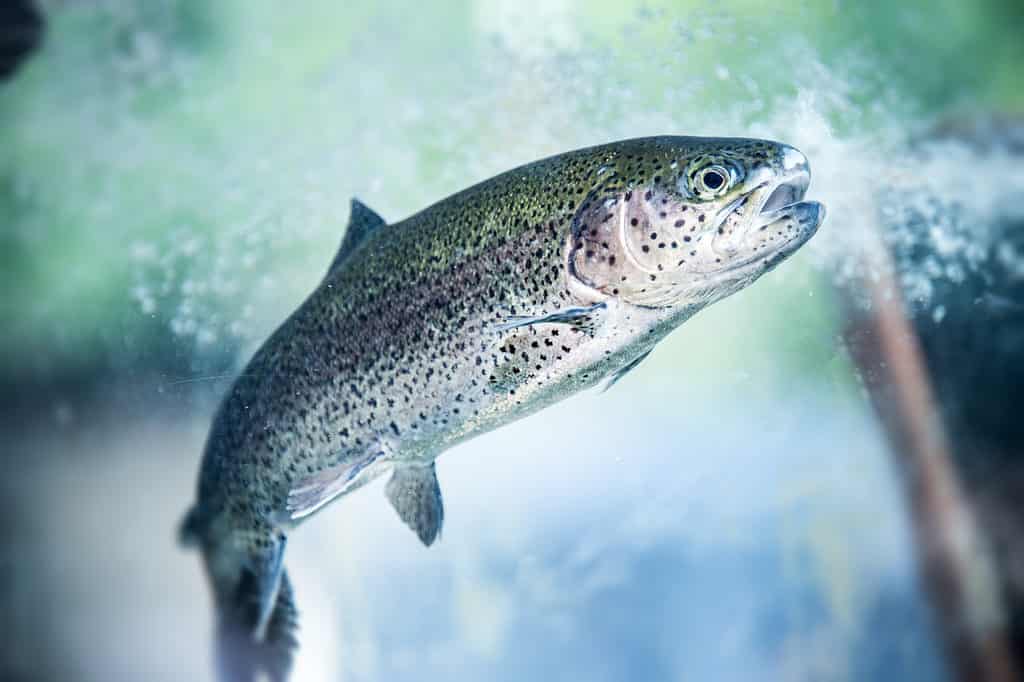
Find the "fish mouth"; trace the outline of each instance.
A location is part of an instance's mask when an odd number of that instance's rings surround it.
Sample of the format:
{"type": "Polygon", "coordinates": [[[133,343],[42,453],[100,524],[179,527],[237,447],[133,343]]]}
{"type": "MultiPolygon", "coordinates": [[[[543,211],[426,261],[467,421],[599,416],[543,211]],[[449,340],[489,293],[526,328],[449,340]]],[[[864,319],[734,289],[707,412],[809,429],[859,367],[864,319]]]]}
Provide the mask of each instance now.
{"type": "Polygon", "coordinates": [[[799,229],[793,229],[789,241],[799,240],[798,246],[808,240],[817,230],[825,216],[825,206],[818,201],[803,201],[810,184],[810,173],[804,168],[779,179],[775,184],[765,187],[757,198],[760,203],[751,223],[748,233],[762,232],[774,225],[788,220],[793,227],[799,226],[799,229]]]}
{"type": "Polygon", "coordinates": [[[730,215],[741,218],[747,226],[738,236],[742,243],[730,245],[738,251],[747,251],[748,255],[728,263],[718,271],[723,275],[731,275],[759,264],[767,271],[790,256],[814,235],[824,219],[826,213],[824,205],[818,201],[804,201],[810,182],[810,174],[805,166],[769,181],[762,182],[724,209],[717,223],[721,223],[730,215]]]}
{"type": "Polygon", "coordinates": [[[806,171],[801,171],[779,180],[773,187],[768,187],[769,191],[761,192],[762,200],[757,212],[759,215],[772,214],[799,203],[805,195],[810,183],[810,174],[806,171]]]}
{"type": "Polygon", "coordinates": [[[802,203],[810,184],[810,173],[805,166],[759,183],[743,195],[731,206],[726,208],[722,213],[728,213],[731,209],[741,215],[746,214],[751,229],[756,230],[766,223],[773,221],[788,210],[798,206],[802,203]]]}

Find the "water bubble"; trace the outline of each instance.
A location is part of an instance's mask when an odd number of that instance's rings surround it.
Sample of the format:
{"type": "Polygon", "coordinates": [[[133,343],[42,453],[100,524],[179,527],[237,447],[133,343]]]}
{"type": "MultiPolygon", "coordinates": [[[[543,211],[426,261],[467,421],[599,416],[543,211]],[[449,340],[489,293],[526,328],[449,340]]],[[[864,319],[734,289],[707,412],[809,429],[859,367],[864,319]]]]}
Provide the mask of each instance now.
{"type": "MultiPolygon", "coordinates": [[[[350,196],[357,196],[394,221],[479,180],[542,156],[618,138],[670,133],[769,137],[789,142],[809,156],[813,175],[810,196],[827,204],[830,217],[800,256],[846,290],[891,274],[926,306],[938,284],[963,282],[995,256],[1013,273],[1024,273],[1024,255],[997,243],[984,226],[1024,212],[1024,180],[1019,159],[1007,149],[917,135],[933,123],[915,116],[886,62],[863,52],[859,43],[825,48],[802,35],[799,28],[751,13],[622,11],[606,26],[582,23],[578,3],[533,1],[521,5],[485,0],[471,5],[468,27],[485,40],[459,42],[434,55],[429,50],[383,51],[358,39],[325,52],[322,71],[290,81],[285,69],[262,81],[236,82],[233,69],[211,69],[211,54],[176,41],[173,26],[150,26],[141,11],[113,10],[110,20],[125,38],[113,51],[112,63],[56,62],[81,77],[72,118],[55,115],[36,126],[60,141],[76,140],[75,161],[61,180],[67,187],[100,187],[74,205],[85,234],[103,235],[101,249],[123,252],[130,283],[120,301],[165,321],[173,334],[190,334],[189,319],[203,321],[217,338],[261,338],[294,307],[317,281],[344,229],[350,196]],[[158,112],[140,106],[155,83],[164,99],[158,112]],[[282,117],[280,90],[298,98],[282,117]]],[[[273,34],[262,42],[236,45],[251,60],[280,49],[273,34]]],[[[35,254],[61,238],[56,228],[21,238],[35,254]]],[[[49,179],[18,176],[15,195],[30,200],[49,179]]],[[[393,28],[397,39],[418,35],[412,26],[393,28]]]]}

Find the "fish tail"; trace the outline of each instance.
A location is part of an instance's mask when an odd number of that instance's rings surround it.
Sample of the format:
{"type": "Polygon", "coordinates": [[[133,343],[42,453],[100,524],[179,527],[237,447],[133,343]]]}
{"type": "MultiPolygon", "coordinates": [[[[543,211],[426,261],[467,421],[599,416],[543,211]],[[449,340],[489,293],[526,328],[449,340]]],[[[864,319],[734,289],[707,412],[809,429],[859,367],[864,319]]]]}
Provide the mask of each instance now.
{"type": "Polygon", "coordinates": [[[258,581],[246,572],[228,606],[218,609],[215,649],[218,678],[221,682],[256,682],[261,672],[272,682],[287,682],[297,646],[298,613],[295,607],[292,587],[286,572],[282,571],[279,585],[269,617],[262,633],[255,633],[255,614],[258,608],[259,589],[255,587],[258,581]]]}
{"type": "Polygon", "coordinates": [[[292,585],[283,567],[283,558],[286,540],[282,532],[266,524],[213,523],[195,508],[186,515],[179,529],[180,540],[187,545],[199,545],[207,577],[212,590],[216,613],[215,654],[218,679],[222,682],[254,682],[259,679],[283,682],[287,681],[297,645],[298,613],[295,606],[292,585]]]}

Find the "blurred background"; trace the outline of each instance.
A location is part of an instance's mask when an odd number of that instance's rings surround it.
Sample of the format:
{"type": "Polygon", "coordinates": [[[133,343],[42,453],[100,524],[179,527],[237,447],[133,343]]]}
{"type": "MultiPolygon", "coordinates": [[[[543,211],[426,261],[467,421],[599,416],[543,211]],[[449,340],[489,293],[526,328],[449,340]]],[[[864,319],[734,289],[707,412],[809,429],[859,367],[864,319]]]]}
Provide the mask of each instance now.
{"type": "Polygon", "coordinates": [[[802,149],[813,165],[810,197],[825,202],[830,214],[816,238],[785,266],[689,321],[608,394],[585,394],[447,452],[437,465],[447,507],[444,538],[425,550],[384,501],[381,480],[332,507],[292,536],[288,560],[302,617],[297,680],[1012,680],[1024,664],[1024,430],[1013,392],[1024,382],[1024,41],[1024,6],[1015,0],[862,2],[456,0],[417,7],[402,1],[281,3],[240,0],[8,0],[0,6],[0,458],[0,677],[4,680],[211,680],[212,611],[197,556],[175,546],[175,526],[191,500],[202,443],[216,402],[255,348],[319,281],[341,239],[352,195],[393,221],[510,167],[577,147],[650,134],[738,135],[781,139],[802,149]]]}

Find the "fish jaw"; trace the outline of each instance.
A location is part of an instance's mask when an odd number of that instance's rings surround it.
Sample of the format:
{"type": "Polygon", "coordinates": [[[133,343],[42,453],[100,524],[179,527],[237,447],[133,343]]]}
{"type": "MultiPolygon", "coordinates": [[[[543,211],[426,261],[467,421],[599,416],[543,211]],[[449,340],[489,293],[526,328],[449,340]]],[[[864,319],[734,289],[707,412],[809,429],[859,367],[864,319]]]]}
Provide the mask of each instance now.
{"type": "Polygon", "coordinates": [[[826,215],[825,205],[815,201],[802,201],[771,211],[759,213],[755,227],[745,236],[745,250],[751,255],[732,263],[724,269],[707,273],[707,282],[695,282],[694,289],[702,292],[707,298],[705,305],[746,287],[790,257],[815,235],[826,215]]]}
{"type": "Polygon", "coordinates": [[[701,273],[714,278],[719,275],[727,279],[739,272],[749,270],[751,265],[760,263],[766,272],[787,258],[814,236],[826,216],[826,209],[820,202],[803,200],[810,182],[810,174],[805,165],[770,182],[764,182],[746,194],[732,206],[726,208],[716,221],[716,227],[710,243],[711,250],[725,263],[720,267],[711,267],[701,273]]]}

